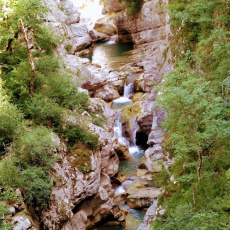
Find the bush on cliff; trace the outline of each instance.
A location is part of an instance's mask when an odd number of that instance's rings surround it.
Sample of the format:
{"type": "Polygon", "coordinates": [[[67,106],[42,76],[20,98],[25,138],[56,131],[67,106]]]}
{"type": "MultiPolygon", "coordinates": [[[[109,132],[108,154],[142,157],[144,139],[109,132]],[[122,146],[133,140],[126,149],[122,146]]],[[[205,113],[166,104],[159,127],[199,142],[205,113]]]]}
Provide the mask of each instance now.
{"type": "Polygon", "coordinates": [[[18,187],[22,190],[25,202],[33,206],[42,208],[46,208],[48,204],[52,186],[50,181],[49,174],[52,164],[55,160],[52,150],[55,147],[51,140],[51,129],[59,133],[60,137],[69,138],[71,147],[76,142],[81,141],[92,149],[96,149],[98,142],[98,137],[90,132],[77,126],[68,126],[67,129],[63,129],[64,123],[63,114],[70,110],[75,116],[81,113],[85,110],[89,110],[89,99],[87,94],[78,92],[78,87],[72,81],[72,76],[69,72],[65,72],[62,65],[62,61],[55,57],[53,52],[58,43],[58,37],[55,37],[49,29],[42,24],[42,19],[47,11],[42,5],[42,1],[38,0],[29,0],[8,1],[0,0],[0,114],[0,155],[3,155],[0,164],[0,185],[6,188],[10,187],[14,188],[18,187]],[[32,47],[29,51],[32,53],[35,64],[34,87],[33,93],[30,92],[31,66],[28,59],[28,55],[22,32],[20,26],[19,19],[23,20],[32,47]]]}
{"type": "Polygon", "coordinates": [[[230,103],[229,99],[230,81],[229,77],[230,55],[229,31],[230,27],[229,2],[218,0],[194,0],[190,1],[176,0],[170,2],[169,7],[171,11],[171,47],[175,70],[166,77],[161,90],[164,94],[158,99],[162,106],[169,116],[163,126],[165,130],[164,154],[174,158],[174,162],[171,166],[170,176],[175,181],[170,181],[160,199],[161,204],[166,211],[164,216],[159,215],[154,223],[154,229],[230,229],[229,176],[230,160],[230,103]]]}
{"type": "Polygon", "coordinates": [[[128,10],[130,16],[134,16],[136,13],[140,12],[141,9],[143,4],[143,0],[125,0],[126,6],[128,10]]]}

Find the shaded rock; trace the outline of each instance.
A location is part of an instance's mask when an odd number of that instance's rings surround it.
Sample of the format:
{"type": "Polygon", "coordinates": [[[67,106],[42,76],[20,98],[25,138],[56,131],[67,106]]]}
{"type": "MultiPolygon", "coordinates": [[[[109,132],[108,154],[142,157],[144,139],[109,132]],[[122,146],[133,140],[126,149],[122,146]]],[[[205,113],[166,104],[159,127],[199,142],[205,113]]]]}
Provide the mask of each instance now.
{"type": "Polygon", "coordinates": [[[144,94],[145,93],[139,92],[138,93],[134,93],[132,98],[133,102],[135,102],[141,100],[141,99],[144,94]]]}
{"type": "Polygon", "coordinates": [[[81,50],[89,46],[92,42],[87,26],[83,24],[72,24],[70,27],[71,35],[71,39],[72,39],[74,43],[73,44],[73,48],[74,52],[76,52],[81,50]]]}
{"type": "Polygon", "coordinates": [[[86,24],[79,23],[80,18],[80,14],[77,8],[71,1],[67,0],[60,1],[58,0],[49,0],[44,2],[45,6],[50,9],[50,10],[44,20],[48,27],[56,34],[63,37],[61,44],[57,47],[56,51],[59,57],[64,57],[68,53],[74,54],[74,53],[91,45],[92,44],[92,40],[89,34],[88,28],[86,24]],[[68,49],[66,48],[67,44],[69,47],[68,49]]]}
{"type": "Polygon", "coordinates": [[[143,92],[144,90],[144,74],[140,74],[137,79],[134,83],[135,88],[135,92],[143,92]]]}
{"type": "Polygon", "coordinates": [[[134,182],[128,189],[126,192],[127,194],[126,201],[128,205],[132,208],[143,208],[150,207],[154,200],[160,195],[160,191],[158,188],[150,187],[142,187],[144,186],[142,183],[138,182],[134,182]]]}
{"type": "MultiPolygon", "coordinates": [[[[102,69],[92,65],[90,66],[86,66],[86,67],[89,77],[83,79],[82,83],[82,87],[88,90],[90,90],[95,91],[95,90],[108,84],[112,85],[118,88],[123,86],[125,78],[124,73],[120,72],[114,71],[111,69],[102,69]]],[[[82,73],[81,73],[82,75],[84,74],[82,73]]]]}
{"type": "Polygon", "coordinates": [[[104,42],[109,40],[110,36],[104,33],[99,32],[93,29],[94,30],[89,31],[91,32],[89,33],[91,38],[93,42],[98,41],[104,41],[104,42]]]}
{"type": "Polygon", "coordinates": [[[96,30],[98,32],[103,33],[110,36],[117,34],[117,29],[114,23],[113,16],[108,16],[104,17],[96,21],[98,22],[95,23],[94,30],[96,30]]]}
{"type": "Polygon", "coordinates": [[[127,180],[128,178],[122,173],[118,173],[117,180],[121,183],[127,180]]]}
{"type": "Polygon", "coordinates": [[[117,205],[113,202],[112,198],[113,194],[112,186],[110,182],[110,178],[104,171],[101,175],[100,187],[99,187],[98,191],[94,196],[89,199],[85,201],[78,207],[77,208],[75,213],[71,219],[65,225],[63,229],[69,230],[82,229],[87,229],[92,226],[93,226],[99,222],[103,219],[110,216],[114,215],[119,221],[123,221],[124,217],[122,212],[117,205]]]}
{"type": "Polygon", "coordinates": [[[160,6],[160,1],[148,1],[144,3],[144,4],[140,12],[134,17],[130,17],[127,12],[127,10],[124,10],[116,14],[114,18],[115,23],[118,29],[118,34],[122,40],[124,35],[131,34],[132,39],[134,43],[139,44],[164,39],[166,35],[159,31],[165,30],[160,27],[164,27],[166,23],[164,10],[160,6]]]}
{"type": "Polygon", "coordinates": [[[117,138],[114,142],[114,143],[113,147],[118,156],[120,160],[130,159],[131,157],[128,147],[123,143],[119,142],[117,138]]]}
{"type": "Polygon", "coordinates": [[[153,203],[148,209],[144,218],[143,223],[139,226],[137,230],[148,230],[150,229],[150,225],[156,218],[156,211],[157,205],[157,201],[156,199],[153,203]]]}
{"type": "Polygon", "coordinates": [[[155,144],[161,144],[164,138],[164,133],[162,128],[161,127],[161,122],[164,121],[165,121],[166,117],[167,117],[165,112],[162,110],[154,110],[153,113],[153,120],[151,129],[151,133],[149,135],[148,141],[148,145],[153,146],[155,144]]]}

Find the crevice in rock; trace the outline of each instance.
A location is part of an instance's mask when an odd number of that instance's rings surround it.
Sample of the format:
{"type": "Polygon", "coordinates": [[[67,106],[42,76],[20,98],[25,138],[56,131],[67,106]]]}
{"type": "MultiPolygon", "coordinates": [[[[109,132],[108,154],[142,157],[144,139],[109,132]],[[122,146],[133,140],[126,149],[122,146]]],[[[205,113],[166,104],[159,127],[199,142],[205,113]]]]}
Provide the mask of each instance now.
{"type": "Polygon", "coordinates": [[[96,195],[91,195],[93,196],[90,196],[86,198],[76,205],[75,206],[72,210],[73,214],[75,214],[82,209],[81,208],[81,207],[83,203],[87,201],[91,201],[95,196],[96,195]]]}
{"type": "Polygon", "coordinates": [[[141,146],[143,146],[144,149],[146,149],[150,146],[147,144],[148,139],[148,135],[146,133],[142,132],[137,132],[136,135],[136,145],[141,146]]]}

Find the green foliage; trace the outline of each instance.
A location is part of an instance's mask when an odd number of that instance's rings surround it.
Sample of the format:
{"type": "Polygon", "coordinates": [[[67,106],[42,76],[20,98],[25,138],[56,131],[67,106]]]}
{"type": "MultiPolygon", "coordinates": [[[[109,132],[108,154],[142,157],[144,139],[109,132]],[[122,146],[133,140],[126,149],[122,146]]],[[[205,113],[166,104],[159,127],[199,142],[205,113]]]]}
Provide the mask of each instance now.
{"type": "MultiPolygon", "coordinates": [[[[51,132],[47,128],[43,127],[37,127],[30,131],[24,132],[15,140],[14,146],[14,150],[15,156],[10,160],[6,158],[5,160],[1,161],[0,168],[0,186],[7,188],[14,188],[18,187],[22,189],[24,199],[27,204],[42,208],[46,208],[49,200],[52,186],[51,187],[50,179],[48,173],[55,159],[52,153],[52,150],[55,146],[51,139],[51,132]]],[[[6,197],[7,193],[5,192],[2,196],[6,197]]]]}
{"type": "Polygon", "coordinates": [[[55,146],[53,142],[51,140],[51,133],[47,128],[43,127],[38,127],[26,132],[16,139],[14,144],[15,152],[17,158],[20,162],[21,167],[26,168],[30,166],[38,166],[40,167],[49,169],[51,166],[54,159],[53,157],[52,150],[55,146]]]}
{"type": "Polygon", "coordinates": [[[69,155],[69,157],[70,163],[72,167],[76,167],[78,168],[80,172],[84,173],[88,172],[93,169],[92,168],[91,162],[92,150],[88,149],[90,148],[80,143],[78,143],[73,146],[69,155]]]}
{"type": "Polygon", "coordinates": [[[69,124],[66,130],[63,131],[65,136],[68,140],[68,144],[71,146],[72,146],[77,142],[80,140],[83,143],[91,149],[94,150],[96,150],[98,146],[99,142],[99,140],[98,135],[95,134],[89,131],[85,130],[79,126],[77,125],[73,125],[69,124]]]}
{"type": "Polygon", "coordinates": [[[41,49],[46,51],[46,54],[52,54],[53,52],[53,50],[59,43],[60,38],[56,37],[54,37],[53,33],[50,31],[52,31],[51,28],[49,28],[45,26],[42,26],[38,28],[38,30],[34,33],[35,41],[35,45],[41,48],[41,49]]]}
{"type": "Polygon", "coordinates": [[[36,207],[37,206],[43,209],[46,209],[49,201],[52,188],[49,177],[43,169],[39,167],[30,167],[21,172],[22,178],[22,184],[21,188],[24,190],[25,194],[24,193],[24,198],[27,204],[31,205],[36,207]]]}
{"type": "Polygon", "coordinates": [[[3,90],[1,88],[1,81],[0,84],[0,91],[1,89],[0,96],[0,155],[5,150],[5,146],[7,146],[20,131],[22,127],[22,115],[15,105],[13,105],[8,102],[7,97],[2,94],[3,90]]]}
{"type": "Polygon", "coordinates": [[[13,226],[9,223],[3,223],[2,218],[3,217],[6,215],[10,215],[11,214],[9,210],[7,209],[5,204],[2,202],[0,202],[0,230],[8,230],[12,229],[13,226]]]}
{"type": "Polygon", "coordinates": [[[6,200],[11,203],[12,201],[12,203],[15,202],[20,202],[22,201],[22,197],[11,188],[7,187],[3,188],[5,189],[2,189],[0,196],[1,201],[2,200],[6,200]]]}
{"type": "Polygon", "coordinates": [[[1,160],[0,169],[0,185],[6,187],[6,188],[10,187],[14,188],[21,185],[20,170],[19,168],[15,166],[15,162],[14,161],[10,161],[6,159],[2,161],[1,160]]]}
{"type": "Polygon", "coordinates": [[[164,154],[174,158],[174,163],[171,167],[170,175],[174,178],[175,182],[168,182],[165,189],[169,195],[162,196],[160,200],[161,205],[166,209],[166,215],[158,217],[153,229],[230,229],[229,214],[229,182],[228,170],[230,166],[230,145],[229,138],[230,126],[229,79],[230,54],[229,52],[230,44],[228,40],[229,34],[229,2],[223,1],[191,0],[193,1],[175,0],[169,4],[172,34],[171,39],[171,47],[174,59],[175,70],[166,77],[164,83],[159,88],[164,93],[159,99],[161,106],[168,114],[167,120],[162,124],[165,131],[164,154]]]}
{"type": "Polygon", "coordinates": [[[68,54],[69,52],[70,54],[70,50],[71,51],[73,47],[72,44],[67,44],[66,43],[65,48],[68,54]]]}
{"type": "MultiPolygon", "coordinates": [[[[42,5],[42,1],[38,0],[28,0],[8,1],[0,0],[0,155],[2,159],[0,163],[0,185],[5,193],[0,195],[4,199],[15,199],[12,192],[7,193],[11,189],[20,188],[25,202],[37,208],[43,209],[47,207],[49,200],[52,187],[49,176],[49,172],[53,163],[56,159],[53,154],[55,146],[51,139],[51,128],[55,131],[59,132],[60,137],[69,139],[69,149],[76,143],[80,141],[89,148],[83,153],[79,153],[80,159],[73,163],[83,172],[91,171],[90,151],[97,149],[99,141],[98,136],[85,129],[78,125],[66,124],[65,117],[65,113],[72,113],[75,118],[85,110],[90,112],[94,123],[103,124],[103,117],[97,115],[90,110],[89,105],[89,99],[87,94],[78,92],[78,86],[72,82],[72,73],[65,71],[60,60],[54,56],[53,51],[59,42],[59,38],[54,36],[49,28],[44,26],[42,19],[47,11],[42,5]],[[20,26],[19,19],[22,19],[30,41],[34,47],[31,50],[35,64],[34,89],[33,93],[29,93],[31,73],[31,68],[25,43],[21,40],[22,34],[20,26]]],[[[66,46],[67,51],[72,47],[66,46]]]]}
{"type": "Polygon", "coordinates": [[[129,14],[130,16],[134,16],[136,13],[140,12],[141,8],[143,4],[143,1],[141,0],[125,0],[126,6],[128,9],[129,14]]]}
{"type": "Polygon", "coordinates": [[[61,121],[62,109],[54,102],[50,99],[46,97],[42,94],[34,94],[31,96],[31,100],[27,100],[25,104],[25,113],[28,118],[32,118],[35,123],[38,124],[49,125],[53,124],[54,125],[58,125],[61,121]]]}

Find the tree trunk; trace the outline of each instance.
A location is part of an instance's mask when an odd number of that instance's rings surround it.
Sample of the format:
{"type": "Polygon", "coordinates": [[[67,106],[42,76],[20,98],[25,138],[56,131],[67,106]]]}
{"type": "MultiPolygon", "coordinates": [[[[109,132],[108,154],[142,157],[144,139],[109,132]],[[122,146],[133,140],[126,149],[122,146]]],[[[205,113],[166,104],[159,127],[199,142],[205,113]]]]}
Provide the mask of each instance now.
{"type": "Polygon", "coordinates": [[[19,19],[21,26],[21,27],[24,37],[26,44],[27,51],[29,60],[31,64],[31,75],[30,86],[29,93],[33,93],[34,87],[34,79],[35,69],[35,65],[33,61],[32,55],[29,49],[28,39],[24,26],[22,19],[19,19]]]}
{"type": "Polygon", "coordinates": [[[197,170],[198,177],[198,181],[200,181],[201,180],[200,175],[202,164],[202,157],[200,152],[198,152],[198,158],[199,158],[197,170]]]}

